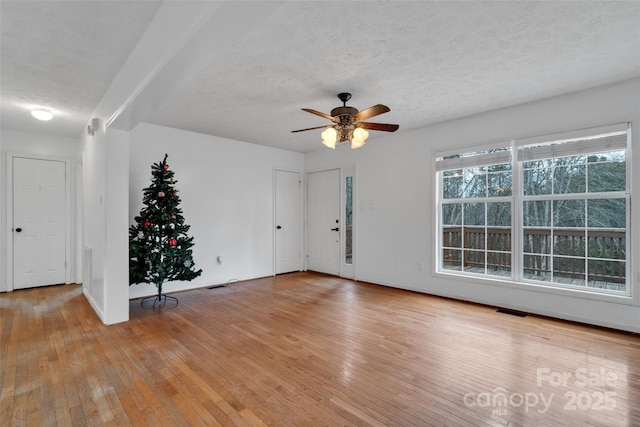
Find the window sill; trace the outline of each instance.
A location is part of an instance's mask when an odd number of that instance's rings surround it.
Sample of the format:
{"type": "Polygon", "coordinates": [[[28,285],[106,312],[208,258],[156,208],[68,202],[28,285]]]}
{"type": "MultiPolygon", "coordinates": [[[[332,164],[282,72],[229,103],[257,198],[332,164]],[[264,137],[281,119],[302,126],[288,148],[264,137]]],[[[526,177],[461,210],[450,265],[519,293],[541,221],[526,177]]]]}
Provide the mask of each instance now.
{"type": "MultiPolygon", "coordinates": [[[[580,298],[610,303],[630,305],[636,306],[640,305],[636,298],[633,297],[633,291],[629,294],[595,291],[589,290],[588,288],[582,289],[566,287],[556,284],[546,284],[539,282],[528,281],[518,282],[506,278],[496,277],[490,277],[480,274],[458,274],[453,271],[436,271],[433,275],[438,278],[455,279],[468,283],[472,285],[480,281],[485,285],[504,287],[521,290],[537,292],[553,295],[558,295],[575,298],[580,298]]],[[[633,288],[633,284],[629,285],[633,288]]]]}

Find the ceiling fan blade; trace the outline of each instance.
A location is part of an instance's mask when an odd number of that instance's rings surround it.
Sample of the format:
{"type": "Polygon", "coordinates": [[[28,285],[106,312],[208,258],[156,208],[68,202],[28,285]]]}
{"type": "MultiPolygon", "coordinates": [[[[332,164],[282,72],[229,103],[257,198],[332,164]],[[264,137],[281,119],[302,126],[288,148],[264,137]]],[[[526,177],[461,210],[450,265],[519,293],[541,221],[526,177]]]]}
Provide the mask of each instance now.
{"type": "Polygon", "coordinates": [[[376,116],[391,111],[386,105],[378,104],[361,111],[357,113],[352,116],[355,120],[359,121],[368,119],[368,118],[376,116]]]}
{"type": "Polygon", "coordinates": [[[305,131],[319,129],[324,128],[333,127],[333,125],[326,125],[324,126],[320,126],[309,128],[296,130],[290,131],[293,133],[305,131]]]}
{"type": "Polygon", "coordinates": [[[399,125],[395,124],[374,123],[366,122],[358,122],[357,126],[362,128],[371,130],[380,131],[393,132],[399,129],[399,125]]]}
{"type": "Polygon", "coordinates": [[[302,108],[302,110],[319,116],[334,122],[338,122],[340,120],[339,119],[312,109],[302,108]]]}

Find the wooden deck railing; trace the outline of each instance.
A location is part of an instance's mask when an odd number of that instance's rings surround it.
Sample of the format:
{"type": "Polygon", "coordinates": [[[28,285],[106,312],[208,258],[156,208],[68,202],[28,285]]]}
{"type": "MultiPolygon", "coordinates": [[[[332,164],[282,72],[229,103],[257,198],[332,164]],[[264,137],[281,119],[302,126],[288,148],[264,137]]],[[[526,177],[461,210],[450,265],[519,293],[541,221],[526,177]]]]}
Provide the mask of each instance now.
{"type": "MultiPolygon", "coordinates": [[[[625,283],[625,268],[626,252],[625,231],[602,229],[584,231],[573,229],[553,229],[553,237],[550,229],[540,228],[525,228],[523,239],[523,269],[525,274],[536,276],[550,275],[552,263],[554,277],[583,278],[588,270],[588,281],[596,280],[620,283],[625,283]],[[551,261],[552,245],[554,255],[553,264],[551,261]]],[[[485,250],[487,255],[486,266],[494,270],[511,270],[511,229],[492,227],[487,228],[481,227],[464,227],[464,244],[461,226],[452,226],[443,228],[444,265],[453,266],[462,265],[462,252],[464,252],[464,267],[485,267],[485,250]]]]}
{"type": "Polygon", "coordinates": [[[346,261],[347,259],[349,263],[352,257],[353,248],[352,250],[353,238],[352,226],[346,226],[346,231],[345,236],[346,234],[345,249],[345,255],[346,261]]]}

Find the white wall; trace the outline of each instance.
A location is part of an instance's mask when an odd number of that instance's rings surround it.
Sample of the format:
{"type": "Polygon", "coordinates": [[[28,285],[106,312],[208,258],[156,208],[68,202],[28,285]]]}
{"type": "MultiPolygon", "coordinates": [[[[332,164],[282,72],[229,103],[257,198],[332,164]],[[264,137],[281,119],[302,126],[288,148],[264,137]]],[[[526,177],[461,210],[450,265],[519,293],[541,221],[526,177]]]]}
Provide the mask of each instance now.
{"type": "Polygon", "coordinates": [[[105,224],[107,232],[105,238],[105,306],[106,310],[105,323],[110,324],[129,320],[129,306],[128,289],[129,285],[128,226],[129,150],[129,132],[111,129],[106,132],[108,137],[107,156],[107,168],[105,193],[107,202],[105,208],[105,224]]]}
{"type": "Polygon", "coordinates": [[[632,197],[635,206],[640,197],[640,78],[616,84],[438,124],[415,130],[388,134],[374,132],[364,149],[355,150],[340,146],[336,151],[325,149],[305,155],[305,170],[320,170],[351,162],[356,164],[357,228],[355,247],[356,279],[365,281],[510,308],[562,318],[640,332],[640,309],[638,305],[640,290],[640,208],[631,212],[633,250],[631,283],[634,297],[631,301],[601,302],[579,292],[545,292],[539,287],[508,284],[501,285],[487,281],[448,277],[434,274],[435,210],[435,190],[432,154],[439,151],[471,147],[484,143],[553,133],[627,121],[632,121],[635,128],[630,162],[635,176],[632,197]],[[422,272],[419,265],[424,262],[426,268],[422,272]]]}
{"type": "MultiPolygon", "coordinates": [[[[193,255],[196,268],[204,269],[202,275],[191,282],[171,282],[163,285],[163,291],[170,292],[225,283],[232,279],[245,280],[274,274],[273,235],[273,181],[275,168],[294,170],[303,170],[303,154],[297,153],[170,128],[141,123],[130,133],[130,167],[129,216],[131,224],[142,208],[142,190],[151,184],[151,164],[162,161],[166,152],[168,165],[174,171],[185,221],[190,226],[189,235],[194,237],[193,255]],[[223,263],[218,265],[215,258],[223,255],[223,263]]],[[[154,284],[137,284],[130,287],[130,298],[153,295],[156,291],[154,284]]]]}
{"type": "Polygon", "coordinates": [[[92,136],[85,136],[83,146],[83,196],[84,248],[91,248],[91,278],[83,281],[83,292],[98,315],[105,324],[112,324],[128,320],[128,198],[129,132],[109,129],[100,129],[92,136]]]}
{"type": "Polygon", "coordinates": [[[106,135],[101,131],[92,136],[85,135],[83,155],[83,231],[84,240],[83,253],[86,248],[91,250],[90,268],[85,272],[91,276],[83,278],[83,292],[96,312],[104,323],[105,317],[104,278],[104,252],[106,229],[104,212],[106,176],[106,135]]]}
{"type": "Polygon", "coordinates": [[[31,156],[38,158],[48,158],[69,161],[70,169],[68,176],[71,191],[69,203],[71,229],[69,230],[71,247],[70,252],[71,258],[68,266],[70,283],[81,281],[81,254],[77,251],[78,241],[81,237],[81,228],[77,221],[81,200],[76,197],[78,189],[81,185],[80,181],[81,165],[81,146],[80,139],[65,138],[36,133],[31,133],[6,129],[0,129],[0,168],[2,172],[0,179],[0,243],[0,292],[6,291],[11,280],[8,276],[7,259],[7,246],[11,225],[7,223],[9,219],[7,209],[7,173],[10,173],[7,162],[7,153],[31,156]]]}

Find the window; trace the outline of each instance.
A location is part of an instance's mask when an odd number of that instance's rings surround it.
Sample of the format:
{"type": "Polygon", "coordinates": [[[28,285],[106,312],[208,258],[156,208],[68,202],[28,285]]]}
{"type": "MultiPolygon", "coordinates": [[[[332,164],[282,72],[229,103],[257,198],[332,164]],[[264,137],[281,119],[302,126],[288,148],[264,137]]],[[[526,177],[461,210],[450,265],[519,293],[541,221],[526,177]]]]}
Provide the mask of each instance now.
{"type": "Polygon", "coordinates": [[[442,250],[443,269],[492,275],[510,276],[511,262],[512,187],[512,167],[510,162],[511,150],[507,147],[452,156],[443,159],[438,163],[442,170],[442,196],[441,200],[442,250]]]}
{"type": "Polygon", "coordinates": [[[627,274],[630,193],[626,157],[630,131],[627,124],[563,136],[534,138],[513,142],[507,146],[447,155],[437,158],[439,228],[438,271],[465,275],[500,276],[517,282],[545,284],[551,286],[588,289],[598,292],[628,293],[627,274]]]}
{"type": "Polygon", "coordinates": [[[345,179],[345,251],[345,257],[344,262],[347,264],[352,264],[353,252],[353,176],[346,176],[345,179]]]}

